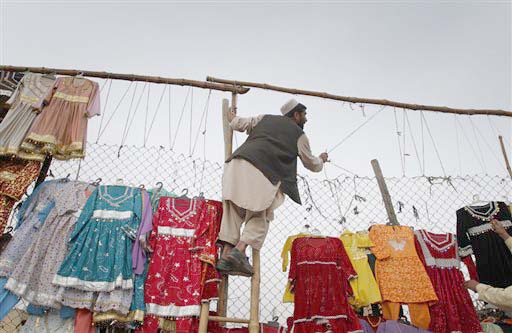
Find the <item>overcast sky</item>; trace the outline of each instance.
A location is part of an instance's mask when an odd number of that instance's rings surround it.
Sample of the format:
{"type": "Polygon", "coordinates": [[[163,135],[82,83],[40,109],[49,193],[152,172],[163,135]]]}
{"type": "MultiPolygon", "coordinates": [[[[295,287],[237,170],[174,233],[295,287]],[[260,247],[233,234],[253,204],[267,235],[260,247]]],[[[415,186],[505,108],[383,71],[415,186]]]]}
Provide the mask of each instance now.
{"type": "MultiPolygon", "coordinates": [[[[512,110],[511,1],[478,2],[464,1],[414,1],[290,2],[258,1],[243,2],[217,1],[208,2],[138,1],[16,1],[2,0],[1,5],[1,64],[96,70],[204,80],[208,74],[224,78],[261,82],[351,96],[381,98],[406,102],[468,108],[496,108],[512,110]]],[[[411,128],[405,120],[405,170],[407,175],[442,175],[443,171],[429,135],[430,130],[447,174],[504,173],[496,132],[503,133],[510,148],[510,121],[505,117],[457,117],[424,112],[423,139],[420,112],[407,112],[411,128]]],[[[163,85],[150,85],[148,102],[146,89],[126,139],[125,144],[174,146],[175,151],[222,162],[221,99],[230,95],[212,91],[209,105],[205,147],[199,127],[209,91],[196,88],[186,101],[187,88],[175,87],[171,88],[171,132],[169,136],[169,109],[168,92],[163,85]],[[151,122],[162,93],[162,99],[152,127],[151,122]],[[189,129],[192,109],[192,135],[189,129]],[[176,130],[181,116],[180,131],[176,130]]],[[[403,133],[403,110],[394,110],[388,107],[331,153],[336,164],[361,175],[371,174],[370,159],[379,157],[386,175],[401,175],[403,170],[397,139],[396,122],[403,133]]],[[[367,106],[363,115],[360,107],[310,97],[294,96],[308,106],[309,120],[306,129],[315,153],[330,149],[373,115],[380,108],[367,106]]],[[[102,93],[104,118],[97,117],[90,121],[89,140],[95,142],[102,122],[100,142],[121,144],[131,100],[139,101],[144,84],[129,86],[129,82],[113,82],[106,105],[108,83],[102,93]]],[[[254,89],[239,98],[239,114],[245,116],[279,112],[280,107],[291,95],[254,89]]],[[[337,175],[341,170],[331,165],[327,170],[328,177],[337,175]]],[[[237,142],[242,142],[245,135],[238,135],[237,142]]]]}

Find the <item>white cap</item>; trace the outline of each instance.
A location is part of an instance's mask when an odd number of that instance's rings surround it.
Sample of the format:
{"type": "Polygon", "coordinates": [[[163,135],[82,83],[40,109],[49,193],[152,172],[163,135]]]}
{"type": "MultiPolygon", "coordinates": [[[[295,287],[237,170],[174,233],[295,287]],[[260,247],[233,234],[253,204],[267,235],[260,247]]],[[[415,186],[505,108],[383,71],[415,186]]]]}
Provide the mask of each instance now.
{"type": "Polygon", "coordinates": [[[306,107],[302,104],[298,102],[294,99],[291,99],[285,103],[281,108],[281,111],[282,115],[286,115],[287,114],[291,111],[295,109],[297,109],[297,111],[305,111],[306,109],[306,107]]]}

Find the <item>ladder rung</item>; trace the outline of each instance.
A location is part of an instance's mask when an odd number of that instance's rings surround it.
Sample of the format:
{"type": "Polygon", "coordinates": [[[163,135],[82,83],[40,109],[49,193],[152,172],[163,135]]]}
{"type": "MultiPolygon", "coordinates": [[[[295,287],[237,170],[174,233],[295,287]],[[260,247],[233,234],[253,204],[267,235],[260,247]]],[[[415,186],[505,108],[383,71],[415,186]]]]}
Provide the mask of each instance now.
{"type": "Polygon", "coordinates": [[[250,322],[251,321],[247,319],[235,318],[224,317],[216,316],[209,316],[208,318],[210,321],[221,322],[240,323],[245,324],[249,324],[250,322]]]}

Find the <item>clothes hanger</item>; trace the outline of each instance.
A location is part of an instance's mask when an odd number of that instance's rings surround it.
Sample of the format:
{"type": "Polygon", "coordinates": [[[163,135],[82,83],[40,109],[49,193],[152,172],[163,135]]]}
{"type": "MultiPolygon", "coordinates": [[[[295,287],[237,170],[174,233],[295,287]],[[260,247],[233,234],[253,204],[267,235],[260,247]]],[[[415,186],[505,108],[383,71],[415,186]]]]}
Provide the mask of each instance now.
{"type": "Polygon", "coordinates": [[[177,198],[180,199],[191,199],[188,196],[189,191],[188,188],[184,188],[182,191],[182,194],[177,198]]]}
{"type": "Polygon", "coordinates": [[[120,185],[120,186],[124,185],[124,181],[123,178],[117,178],[115,182],[115,185],[120,185]]]}
{"type": "Polygon", "coordinates": [[[309,224],[305,224],[301,232],[301,233],[306,234],[311,234],[310,230],[308,229],[310,229],[310,225],[309,224]]]}
{"type": "Polygon", "coordinates": [[[97,178],[95,181],[91,182],[91,185],[95,186],[99,186],[100,182],[101,184],[102,178],[97,178]]]}
{"type": "Polygon", "coordinates": [[[162,190],[163,186],[163,183],[160,181],[156,183],[156,185],[157,193],[158,193],[162,190]]]}
{"type": "Polygon", "coordinates": [[[193,197],[193,199],[201,200],[205,200],[204,193],[205,192],[200,192],[198,196],[193,197]]]}
{"type": "Polygon", "coordinates": [[[474,194],[472,198],[474,200],[468,205],[471,206],[478,206],[485,205],[489,204],[489,201],[485,201],[481,200],[480,199],[478,194],[474,194]]]}

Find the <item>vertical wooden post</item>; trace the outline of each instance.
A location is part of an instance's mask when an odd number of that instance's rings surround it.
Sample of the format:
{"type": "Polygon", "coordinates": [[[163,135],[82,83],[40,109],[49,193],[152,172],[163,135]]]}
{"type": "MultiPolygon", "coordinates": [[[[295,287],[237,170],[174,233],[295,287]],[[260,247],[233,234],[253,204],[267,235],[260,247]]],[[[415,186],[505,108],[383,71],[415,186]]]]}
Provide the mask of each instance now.
{"type": "Polygon", "coordinates": [[[384,203],[386,209],[390,224],[393,225],[399,225],[388,189],[381,169],[378,160],[375,159],[371,161],[372,167],[376,177],[379,187],[384,203]]]}
{"type": "Polygon", "coordinates": [[[198,333],[207,333],[207,330],[209,318],[209,301],[204,301],[201,303],[201,307],[199,321],[199,328],[198,333]]]}
{"type": "Polygon", "coordinates": [[[500,135],[499,134],[499,139],[502,153],[505,161],[506,167],[510,177],[512,178],[512,170],[509,161],[506,151],[506,149],[503,141],[503,137],[500,135]]]}
{"type": "Polygon", "coordinates": [[[251,293],[250,306],[249,333],[259,333],[259,314],[260,292],[260,251],[258,250],[252,249],[252,262],[254,270],[254,274],[251,279],[251,293]]]}

